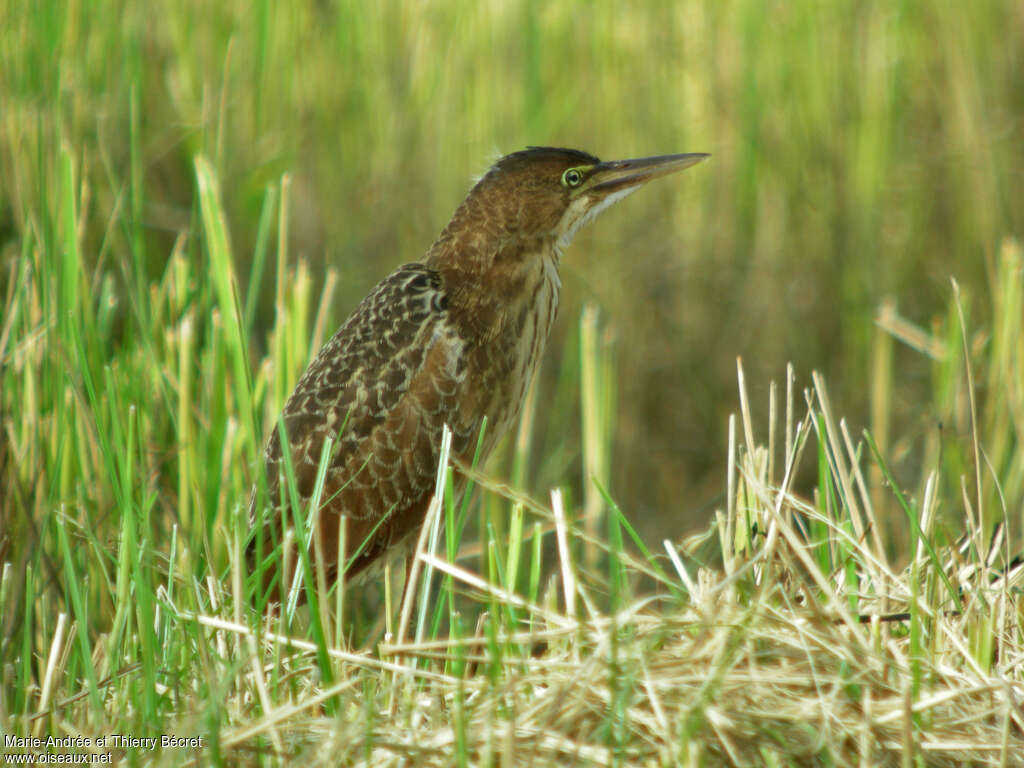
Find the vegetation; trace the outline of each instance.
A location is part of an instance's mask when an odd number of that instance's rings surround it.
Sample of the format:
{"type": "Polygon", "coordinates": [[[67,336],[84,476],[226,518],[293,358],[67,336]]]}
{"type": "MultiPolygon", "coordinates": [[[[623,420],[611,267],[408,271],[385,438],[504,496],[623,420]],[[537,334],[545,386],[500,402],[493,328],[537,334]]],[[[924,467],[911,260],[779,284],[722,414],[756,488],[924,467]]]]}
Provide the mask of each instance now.
{"type": "Polygon", "coordinates": [[[249,763],[298,756],[312,764],[886,764],[1018,764],[1024,752],[1021,532],[1024,528],[1024,256],[1015,235],[1024,232],[1022,24],[1015,4],[872,3],[830,8],[813,3],[484,4],[226,3],[0,3],[0,737],[202,736],[203,747],[91,744],[94,752],[135,763],[249,763]],[[537,143],[579,146],[605,156],[710,150],[712,161],[630,199],[577,239],[565,265],[561,326],[516,438],[473,478],[478,490],[459,504],[444,494],[423,543],[414,602],[400,608],[390,573],[381,592],[333,589],[311,572],[312,600],[269,620],[252,608],[254,585],[241,556],[261,443],[308,358],[376,279],[424,250],[490,155],[537,143]]]}

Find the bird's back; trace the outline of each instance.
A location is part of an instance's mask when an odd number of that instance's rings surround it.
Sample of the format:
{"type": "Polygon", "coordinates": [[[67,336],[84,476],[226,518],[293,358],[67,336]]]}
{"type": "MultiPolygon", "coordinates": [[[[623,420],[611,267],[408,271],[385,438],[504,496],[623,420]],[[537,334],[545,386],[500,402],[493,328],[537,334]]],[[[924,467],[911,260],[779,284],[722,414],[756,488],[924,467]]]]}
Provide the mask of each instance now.
{"type": "MultiPolygon", "coordinates": [[[[457,415],[456,398],[464,373],[461,357],[463,343],[448,322],[447,301],[437,273],[418,263],[401,267],[379,284],[319,352],[301,378],[281,412],[302,513],[308,511],[326,437],[334,441],[326,473],[317,525],[326,553],[335,553],[341,515],[348,520],[349,555],[366,542],[350,571],[353,576],[374,561],[378,555],[408,533],[404,518],[415,515],[430,497],[436,470],[436,449],[445,420],[457,415]],[[385,514],[392,519],[378,526],[385,514]]],[[[275,425],[265,450],[269,510],[264,516],[263,553],[268,553],[281,538],[281,509],[289,500],[281,435],[275,425]]],[[[469,440],[472,424],[453,423],[459,448],[469,440]]],[[[335,558],[330,558],[328,574],[337,573],[335,558]]]]}
{"type": "MultiPolygon", "coordinates": [[[[338,574],[337,545],[342,515],[346,521],[347,558],[358,552],[345,574],[349,578],[362,576],[406,548],[422,522],[434,488],[444,425],[453,431],[452,456],[467,463],[472,458],[485,417],[488,423],[482,445],[484,457],[518,414],[526,386],[537,365],[555,310],[546,308],[541,328],[531,319],[525,334],[508,328],[497,336],[487,334],[451,308],[443,274],[426,265],[413,263],[401,267],[378,284],[321,350],[302,376],[281,412],[301,513],[308,513],[326,437],[334,440],[315,521],[330,579],[338,574]],[[524,354],[511,347],[531,346],[524,354]]],[[[285,470],[285,450],[276,424],[264,450],[268,493],[259,546],[254,537],[249,549],[268,555],[283,538],[282,507],[293,510],[285,470]]]]}

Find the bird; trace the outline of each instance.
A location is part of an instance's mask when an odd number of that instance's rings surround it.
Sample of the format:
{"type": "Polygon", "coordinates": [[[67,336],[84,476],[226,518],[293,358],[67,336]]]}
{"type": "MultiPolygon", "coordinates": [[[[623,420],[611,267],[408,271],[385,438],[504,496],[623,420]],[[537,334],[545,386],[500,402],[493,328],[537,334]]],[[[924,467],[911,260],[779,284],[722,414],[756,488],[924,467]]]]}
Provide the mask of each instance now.
{"type": "Polygon", "coordinates": [[[500,157],[472,187],[423,259],[398,267],[375,287],[319,351],[296,384],[281,413],[283,432],[275,426],[265,444],[266,497],[259,509],[255,487],[249,509],[253,533],[248,546],[251,567],[260,571],[266,598],[282,596],[294,573],[278,573],[280,562],[296,567],[295,537],[284,536],[296,514],[310,514],[309,556],[319,551],[324,572],[333,584],[343,572],[346,584],[368,581],[389,561],[410,554],[434,491],[444,427],[451,430],[450,456],[455,464],[483,461],[518,418],[530,383],[538,368],[558,310],[561,285],[559,269],[563,253],[583,225],[649,181],[685,169],[709,157],[704,153],[673,154],[603,162],[588,152],[566,148],[531,147],[500,157]],[[332,439],[317,510],[310,510],[326,439],[332,439]],[[339,562],[338,545],[344,519],[347,550],[339,562]],[[299,506],[287,480],[286,461],[291,464],[299,506]],[[288,556],[273,558],[276,547],[291,541],[288,556]]]}

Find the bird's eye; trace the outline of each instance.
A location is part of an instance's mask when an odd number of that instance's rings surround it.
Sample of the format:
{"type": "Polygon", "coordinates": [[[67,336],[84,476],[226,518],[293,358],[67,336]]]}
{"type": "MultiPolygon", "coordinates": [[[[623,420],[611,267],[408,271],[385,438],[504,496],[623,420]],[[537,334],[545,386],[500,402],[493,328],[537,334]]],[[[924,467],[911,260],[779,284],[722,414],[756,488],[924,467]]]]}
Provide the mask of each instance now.
{"type": "Polygon", "coordinates": [[[572,188],[579,186],[583,180],[583,176],[580,171],[574,168],[570,168],[563,173],[562,180],[563,185],[572,188]]]}

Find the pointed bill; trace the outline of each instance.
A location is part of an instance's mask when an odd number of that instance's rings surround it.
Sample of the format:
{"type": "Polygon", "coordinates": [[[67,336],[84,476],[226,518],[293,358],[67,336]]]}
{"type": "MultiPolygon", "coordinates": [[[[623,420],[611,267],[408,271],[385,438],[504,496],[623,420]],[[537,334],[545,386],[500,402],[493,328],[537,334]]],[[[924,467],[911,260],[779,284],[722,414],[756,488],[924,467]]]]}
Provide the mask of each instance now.
{"type": "Polygon", "coordinates": [[[636,187],[653,179],[683,170],[709,157],[708,153],[689,153],[648,157],[604,162],[598,164],[591,178],[593,182],[588,190],[607,193],[636,187]]]}

